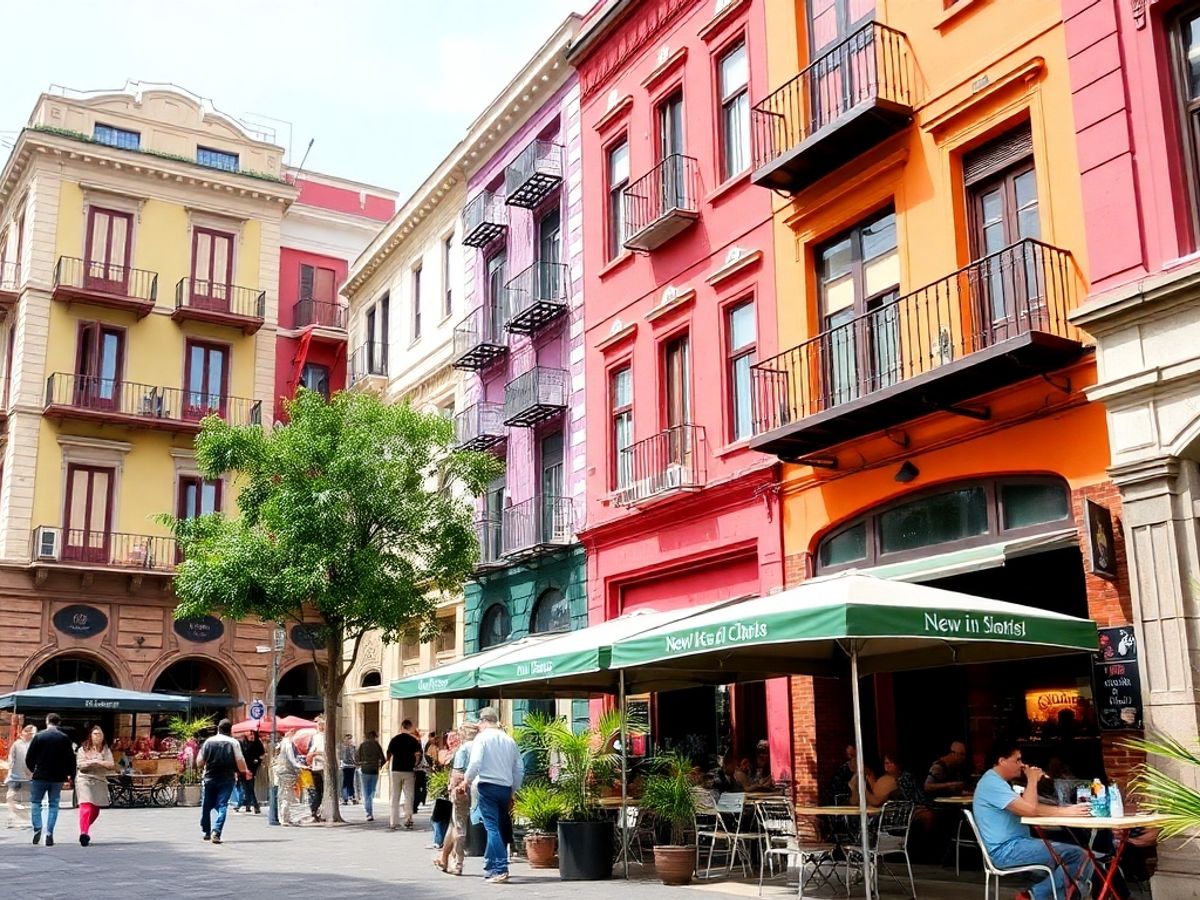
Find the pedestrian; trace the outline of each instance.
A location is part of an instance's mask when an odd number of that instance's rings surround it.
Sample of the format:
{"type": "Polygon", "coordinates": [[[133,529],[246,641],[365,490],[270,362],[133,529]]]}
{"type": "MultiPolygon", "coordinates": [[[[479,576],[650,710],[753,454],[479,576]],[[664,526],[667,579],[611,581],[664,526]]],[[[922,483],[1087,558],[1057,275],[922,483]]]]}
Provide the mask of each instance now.
{"type": "Polygon", "coordinates": [[[351,733],[346,733],[343,738],[339,751],[342,778],[341,785],[342,800],[346,803],[355,803],[355,790],[356,750],[351,733]]]}
{"type": "Polygon", "coordinates": [[[381,766],[386,762],[386,756],[377,739],[376,731],[369,731],[366,738],[357,749],[355,758],[361,774],[363,802],[366,815],[366,822],[374,821],[373,810],[373,804],[381,766]]]}
{"type": "Polygon", "coordinates": [[[405,829],[412,829],[415,801],[415,770],[422,757],[422,748],[411,719],[404,719],[401,726],[401,732],[393,737],[389,743],[385,759],[390,763],[390,830],[396,830],[402,814],[405,829]]]}
{"type": "Polygon", "coordinates": [[[306,763],[311,772],[313,785],[309,795],[310,810],[313,820],[318,822],[322,821],[321,804],[324,795],[325,753],[325,719],[323,715],[318,715],[315,720],[316,726],[316,732],[310,736],[306,758],[306,763]]]}
{"type": "Polygon", "coordinates": [[[45,797],[48,804],[45,834],[47,848],[54,845],[53,835],[58,815],[62,784],[74,776],[76,760],[75,752],[70,739],[60,728],[61,720],[57,712],[46,715],[46,728],[34,735],[26,751],[26,764],[31,774],[31,819],[34,832],[31,843],[38,844],[41,840],[43,832],[42,802],[45,797]]]}
{"type": "Polygon", "coordinates": [[[513,795],[521,786],[524,774],[523,760],[515,741],[499,727],[498,713],[491,707],[484,707],[479,714],[479,732],[472,743],[465,779],[473,788],[478,809],[487,833],[484,868],[485,880],[490,883],[504,883],[508,881],[508,853],[505,835],[511,834],[510,812],[513,795]]]}
{"type": "Polygon", "coordinates": [[[221,843],[229,803],[237,778],[250,778],[250,771],[245,762],[239,742],[232,737],[232,722],[226,718],[218,723],[217,732],[202,745],[196,758],[197,764],[203,766],[201,828],[204,840],[217,844],[221,843]]]}
{"type": "Polygon", "coordinates": [[[243,757],[251,774],[251,779],[241,779],[237,780],[235,812],[244,809],[248,814],[253,807],[254,814],[260,814],[261,810],[255,789],[255,781],[263,759],[266,753],[266,749],[257,730],[241,738],[240,744],[243,757]]]}
{"type": "Polygon", "coordinates": [[[9,770],[4,782],[6,789],[6,801],[9,813],[8,828],[28,828],[30,783],[31,777],[26,758],[28,746],[37,730],[33,724],[26,724],[11,747],[8,760],[9,770]]]}
{"type": "Polygon", "coordinates": [[[75,799],[79,809],[79,843],[85,847],[89,845],[91,828],[100,815],[100,809],[108,805],[109,797],[107,777],[116,771],[114,760],[102,729],[98,724],[91,728],[84,743],[77,751],[76,758],[75,799]]]}
{"type": "Polygon", "coordinates": [[[435,863],[442,871],[455,875],[461,875],[463,867],[470,826],[471,794],[469,784],[464,776],[469,762],[472,743],[478,732],[478,724],[467,722],[459,729],[460,743],[451,762],[451,772],[448,792],[452,807],[451,826],[444,837],[440,856],[435,859],[435,863]]]}
{"type": "Polygon", "coordinates": [[[272,764],[277,788],[278,818],[282,825],[298,825],[299,821],[294,816],[294,808],[297,798],[297,784],[300,772],[303,767],[303,761],[295,746],[293,736],[286,733],[277,743],[276,754],[272,764]]]}

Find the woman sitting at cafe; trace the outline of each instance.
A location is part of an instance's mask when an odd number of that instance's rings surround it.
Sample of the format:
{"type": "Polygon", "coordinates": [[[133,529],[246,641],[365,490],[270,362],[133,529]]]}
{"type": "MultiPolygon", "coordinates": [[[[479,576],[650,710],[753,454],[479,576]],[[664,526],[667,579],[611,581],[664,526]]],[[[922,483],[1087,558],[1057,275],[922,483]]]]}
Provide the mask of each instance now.
{"type": "MultiPolygon", "coordinates": [[[[894,753],[888,753],[883,755],[883,774],[876,778],[869,768],[865,772],[868,806],[881,806],[889,800],[900,800],[920,804],[925,802],[914,777],[900,766],[894,753]]],[[[858,780],[855,776],[850,782],[851,803],[858,804],[858,780]]],[[[857,768],[854,760],[850,764],[852,773],[857,768]]]]}

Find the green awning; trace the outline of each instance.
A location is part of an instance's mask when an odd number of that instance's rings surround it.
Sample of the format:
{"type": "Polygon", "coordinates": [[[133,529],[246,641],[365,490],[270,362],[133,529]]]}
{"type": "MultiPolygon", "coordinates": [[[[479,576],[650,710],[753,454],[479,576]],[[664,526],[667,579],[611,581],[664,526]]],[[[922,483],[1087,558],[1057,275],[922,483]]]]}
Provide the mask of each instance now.
{"type": "Polygon", "coordinates": [[[445,697],[472,695],[478,685],[477,674],[480,666],[503,658],[531,644],[545,641],[546,637],[522,639],[473,654],[438,667],[393,681],[390,685],[390,697],[394,699],[411,699],[440,696],[445,697]]]}
{"type": "Polygon", "coordinates": [[[1078,545],[1078,532],[1074,527],[1046,534],[1007,540],[940,554],[935,554],[901,562],[886,564],[858,570],[860,573],[897,581],[924,582],[1002,566],[1012,559],[1031,554],[1078,545]]]}

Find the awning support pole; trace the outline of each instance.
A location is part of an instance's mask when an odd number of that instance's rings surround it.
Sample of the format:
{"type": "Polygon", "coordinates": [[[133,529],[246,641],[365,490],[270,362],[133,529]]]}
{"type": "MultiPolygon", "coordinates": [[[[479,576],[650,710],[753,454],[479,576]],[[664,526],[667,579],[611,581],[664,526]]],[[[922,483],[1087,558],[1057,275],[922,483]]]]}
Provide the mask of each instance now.
{"type": "Polygon", "coordinates": [[[620,669],[618,677],[619,685],[620,736],[621,752],[621,808],[623,873],[626,881],[629,877],[629,846],[627,795],[627,782],[628,778],[627,763],[627,744],[628,740],[626,698],[624,670],[620,669]]]}
{"type": "Polygon", "coordinates": [[[867,810],[867,789],[865,777],[861,703],[858,668],[858,644],[852,640],[850,647],[850,655],[852,696],[855,742],[860,833],[865,897],[869,900],[873,897],[873,886],[872,863],[870,852],[869,824],[867,810]]]}

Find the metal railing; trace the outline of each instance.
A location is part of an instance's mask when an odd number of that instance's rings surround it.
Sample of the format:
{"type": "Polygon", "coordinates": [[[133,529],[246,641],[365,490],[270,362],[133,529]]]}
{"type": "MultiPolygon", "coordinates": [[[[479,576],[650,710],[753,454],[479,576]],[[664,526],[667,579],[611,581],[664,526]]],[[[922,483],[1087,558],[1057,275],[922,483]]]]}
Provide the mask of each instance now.
{"type": "Polygon", "coordinates": [[[313,325],[332,329],[345,330],[347,326],[347,308],[340,303],[332,302],[316,301],[311,299],[303,299],[293,304],[293,326],[299,328],[313,325]]]}
{"type": "Polygon", "coordinates": [[[565,370],[536,366],[505,384],[504,421],[511,425],[532,425],[566,408],[568,374],[565,370]]]}
{"type": "Polygon", "coordinates": [[[154,272],[94,261],[89,261],[64,256],[58,259],[54,272],[54,288],[66,287],[77,291],[102,294],[154,303],[157,298],[158,274],[154,272]]]}
{"type": "Polygon", "coordinates": [[[698,490],[706,485],[708,453],[704,428],[693,424],[684,424],[668,428],[652,436],[636,442],[621,451],[618,457],[618,489],[615,501],[617,506],[630,506],[657,496],[677,491],[698,490]]]}
{"type": "Polygon", "coordinates": [[[387,359],[386,346],[381,342],[369,342],[361,345],[351,353],[349,363],[349,379],[351,385],[371,376],[387,377],[387,359]]]}
{"type": "Polygon", "coordinates": [[[261,425],[261,401],[178,388],[169,388],[99,377],[57,372],[47,377],[45,406],[80,410],[99,415],[141,420],[148,425],[177,423],[196,426],[203,418],[214,414],[234,425],[261,425]]]}
{"type": "Polygon", "coordinates": [[[752,367],[756,434],[765,433],[901,382],[1029,332],[1043,332],[1066,338],[1073,334],[1067,315],[1074,306],[1077,283],[1070,253],[1034,239],[1026,239],[976,261],[939,280],[907,294],[886,298],[872,309],[823,332],[797,346],[752,367]]]}
{"type": "Polygon", "coordinates": [[[506,328],[511,331],[530,333],[537,330],[566,309],[568,301],[569,281],[569,270],[567,264],[537,261],[533,263],[506,283],[505,292],[507,305],[506,328]]]}
{"type": "Polygon", "coordinates": [[[68,563],[81,563],[147,571],[170,572],[174,570],[179,559],[175,538],[85,529],[61,528],[61,543],[56,561],[68,563]]]}
{"type": "Polygon", "coordinates": [[[624,191],[626,234],[625,244],[634,243],[639,235],[660,220],[678,212],[694,215],[698,212],[699,188],[698,164],[694,158],[678,154],[672,154],[665,157],[648,172],[627,186],[624,191]]]}
{"type": "Polygon", "coordinates": [[[474,357],[482,355],[491,358],[507,348],[507,338],[504,312],[499,304],[484,304],[473,309],[456,324],[453,330],[452,340],[454,361],[471,361],[474,357]]]}
{"type": "Polygon", "coordinates": [[[176,289],[176,309],[189,309],[223,314],[252,319],[263,319],[265,315],[265,291],[186,277],[180,280],[176,289]]]}
{"type": "Polygon", "coordinates": [[[507,212],[502,198],[489,191],[484,191],[468,202],[462,213],[463,232],[462,245],[478,248],[485,246],[507,229],[507,212]]]}
{"type": "Polygon", "coordinates": [[[756,169],[769,163],[815,134],[864,101],[885,100],[900,106],[912,107],[915,78],[906,35],[878,22],[871,22],[847,37],[814,61],[788,82],[755,105],[751,112],[752,152],[756,169]]]}
{"type": "Polygon", "coordinates": [[[503,422],[503,404],[481,401],[470,406],[455,415],[454,420],[455,442],[460,449],[473,450],[481,450],[502,442],[506,437],[506,431],[503,422]]]}
{"type": "Polygon", "coordinates": [[[486,517],[475,522],[475,531],[480,550],[477,567],[495,566],[503,563],[502,542],[502,524],[500,520],[495,518],[486,517]]]}
{"type": "Polygon", "coordinates": [[[528,207],[538,204],[564,177],[564,154],[562,145],[546,140],[535,139],[505,168],[505,191],[507,204],[528,207]]]}
{"type": "Polygon", "coordinates": [[[9,292],[15,292],[19,290],[20,282],[20,266],[18,262],[14,260],[5,260],[0,266],[0,291],[9,292]]]}
{"type": "Polygon", "coordinates": [[[570,498],[550,495],[537,495],[527,500],[513,505],[503,510],[502,531],[502,551],[505,557],[545,547],[571,544],[574,527],[574,507],[570,498]]]}

